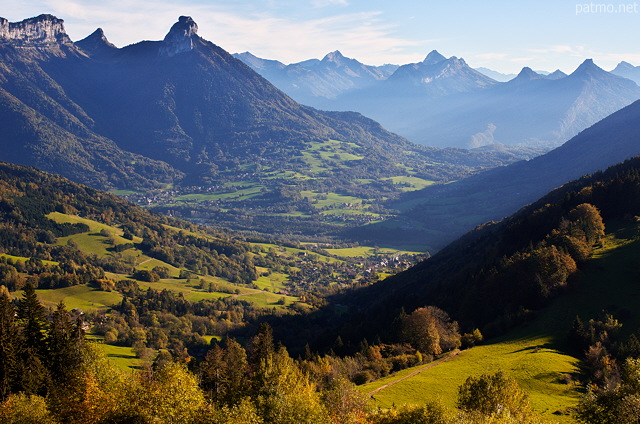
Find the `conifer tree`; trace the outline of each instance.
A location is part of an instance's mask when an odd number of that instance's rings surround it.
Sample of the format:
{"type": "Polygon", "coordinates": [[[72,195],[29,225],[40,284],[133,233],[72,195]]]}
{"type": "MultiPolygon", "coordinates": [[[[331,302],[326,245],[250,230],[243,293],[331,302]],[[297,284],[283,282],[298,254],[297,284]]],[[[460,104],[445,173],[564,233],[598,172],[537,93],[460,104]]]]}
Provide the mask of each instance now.
{"type": "Polygon", "coordinates": [[[23,296],[18,305],[18,322],[22,332],[21,343],[18,349],[20,361],[18,365],[19,387],[28,394],[46,394],[50,380],[49,372],[45,365],[47,353],[45,340],[47,327],[47,323],[44,306],[39,301],[32,285],[26,284],[23,296]]]}
{"type": "Polygon", "coordinates": [[[82,361],[82,349],[84,341],[84,335],[81,326],[81,322],[74,323],[62,300],[52,315],[52,319],[49,331],[46,339],[48,356],[47,357],[47,364],[52,374],[52,378],[59,384],[66,384],[82,361]]]}
{"type": "Polygon", "coordinates": [[[15,310],[5,286],[0,286],[0,402],[4,401],[11,394],[16,376],[17,357],[18,333],[15,321],[15,310]]]}

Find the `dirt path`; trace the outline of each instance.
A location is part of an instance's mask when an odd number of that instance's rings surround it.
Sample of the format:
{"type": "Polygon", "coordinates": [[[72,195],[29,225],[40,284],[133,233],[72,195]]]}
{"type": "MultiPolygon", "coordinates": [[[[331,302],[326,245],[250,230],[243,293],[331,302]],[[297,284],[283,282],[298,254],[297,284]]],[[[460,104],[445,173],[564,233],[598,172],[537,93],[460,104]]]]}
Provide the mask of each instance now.
{"type": "Polygon", "coordinates": [[[460,353],[459,348],[449,353],[449,355],[445,357],[432,362],[425,365],[405,376],[392,381],[382,386],[367,393],[366,395],[370,397],[382,390],[392,386],[400,382],[408,379],[413,377],[418,374],[426,370],[436,366],[447,361],[451,359],[460,353]]]}

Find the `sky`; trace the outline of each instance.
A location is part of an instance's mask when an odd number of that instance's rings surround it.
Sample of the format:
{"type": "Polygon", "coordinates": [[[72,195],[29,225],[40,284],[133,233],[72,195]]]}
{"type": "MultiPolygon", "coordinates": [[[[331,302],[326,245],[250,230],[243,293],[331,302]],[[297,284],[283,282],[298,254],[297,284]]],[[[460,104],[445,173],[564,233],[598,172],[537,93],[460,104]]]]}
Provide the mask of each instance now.
{"type": "Polygon", "coordinates": [[[279,60],[288,64],[312,58],[321,58],[328,52],[339,50],[346,56],[371,65],[411,63],[421,61],[434,48],[446,56],[463,57],[472,67],[485,67],[505,73],[517,73],[525,65],[537,70],[572,72],[584,59],[591,58],[604,69],[611,70],[622,60],[640,66],[640,2],[592,2],[560,0],[452,0],[448,1],[412,0],[88,0],[0,0],[0,16],[15,22],[44,13],[50,13],[64,20],[66,30],[72,40],[79,41],[100,26],[110,41],[119,47],[145,40],[161,40],[180,15],[191,16],[199,26],[199,35],[232,53],[249,51],[259,57],[279,60]]]}

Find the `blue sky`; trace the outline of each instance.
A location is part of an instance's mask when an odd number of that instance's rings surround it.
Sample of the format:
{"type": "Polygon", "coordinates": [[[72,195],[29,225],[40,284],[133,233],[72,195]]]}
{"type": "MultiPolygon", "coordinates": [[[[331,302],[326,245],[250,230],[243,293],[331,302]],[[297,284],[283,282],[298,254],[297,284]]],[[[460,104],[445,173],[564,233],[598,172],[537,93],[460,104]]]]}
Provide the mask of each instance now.
{"type": "Polygon", "coordinates": [[[231,52],[250,51],[260,57],[276,59],[289,63],[322,56],[334,49],[368,64],[394,63],[399,64],[420,61],[434,48],[446,56],[463,57],[473,67],[483,66],[504,72],[517,72],[524,66],[550,71],[559,68],[569,73],[587,58],[593,58],[598,65],[610,71],[621,59],[640,66],[640,4],[632,2],[587,2],[560,0],[527,0],[491,1],[469,0],[442,1],[370,0],[135,0],[0,0],[0,15],[13,22],[43,13],[51,13],[65,20],[66,29],[73,40],[81,39],[101,26],[110,40],[120,47],[140,40],[161,40],[179,15],[191,15],[198,24],[200,35],[231,52]]]}

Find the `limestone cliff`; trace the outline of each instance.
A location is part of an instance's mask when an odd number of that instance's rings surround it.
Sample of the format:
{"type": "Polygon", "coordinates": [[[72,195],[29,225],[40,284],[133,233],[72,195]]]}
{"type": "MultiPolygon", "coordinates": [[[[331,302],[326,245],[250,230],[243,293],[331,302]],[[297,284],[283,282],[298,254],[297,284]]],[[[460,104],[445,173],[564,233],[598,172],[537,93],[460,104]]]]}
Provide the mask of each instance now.
{"type": "Polygon", "coordinates": [[[10,41],[14,44],[31,45],[43,45],[55,43],[72,43],[65,31],[63,20],[57,18],[51,15],[44,14],[33,18],[26,19],[20,22],[9,22],[5,18],[0,18],[0,42],[6,41],[10,41]]]}

